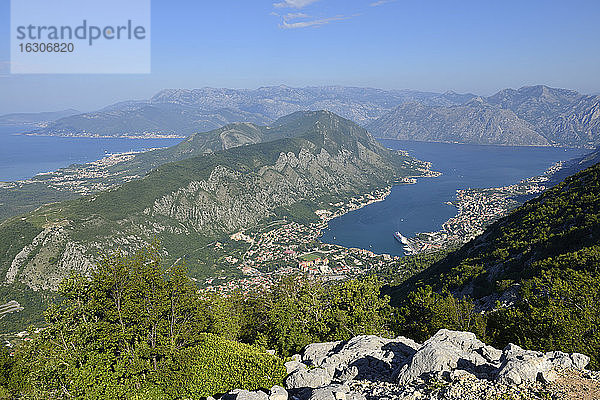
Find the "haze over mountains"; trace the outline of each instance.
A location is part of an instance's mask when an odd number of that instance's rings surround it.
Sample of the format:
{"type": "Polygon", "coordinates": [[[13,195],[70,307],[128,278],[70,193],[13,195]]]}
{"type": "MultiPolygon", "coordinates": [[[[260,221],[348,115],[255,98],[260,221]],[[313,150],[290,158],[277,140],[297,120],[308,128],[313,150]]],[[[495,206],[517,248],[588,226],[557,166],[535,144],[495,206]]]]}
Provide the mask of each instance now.
{"type": "Polygon", "coordinates": [[[399,104],[409,101],[419,101],[431,105],[445,105],[459,104],[475,96],[463,95],[450,92],[443,94],[405,90],[395,90],[387,91],[378,89],[345,87],[319,87],[293,88],[285,86],[278,86],[247,90],[204,88],[191,90],[181,89],[163,90],[147,101],[127,101],[114,104],[96,112],[82,114],[60,119],[34,133],[44,135],[81,136],[187,136],[193,133],[211,130],[233,122],[250,122],[258,124],[270,123],[283,116],[297,111],[312,110],[328,110],[363,125],[383,115],[399,104]]]}
{"type": "Polygon", "coordinates": [[[69,136],[184,136],[217,128],[232,122],[248,122],[264,125],[293,112],[305,110],[328,110],[368,128],[376,137],[411,140],[504,145],[522,145],[594,147],[600,144],[600,96],[581,94],[575,91],[538,85],[512,89],[504,89],[489,97],[479,97],[473,94],[437,93],[408,90],[387,90],[338,86],[295,88],[285,86],[267,87],[251,90],[205,88],[201,89],[170,89],[161,91],[148,100],[119,102],[96,112],[68,116],[58,119],[35,131],[33,134],[69,136]]]}
{"type": "Polygon", "coordinates": [[[462,105],[440,106],[430,105],[414,102],[401,105],[389,113],[366,126],[377,137],[412,140],[505,145],[545,145],[579,147],[594,147],[600,145],[600,96],[582,95],[574,91],[562,89],[555,89],[544,86],[522,87],[518,90],[506,89],[486,98],[480,97],[474,98],[462,105]]]}

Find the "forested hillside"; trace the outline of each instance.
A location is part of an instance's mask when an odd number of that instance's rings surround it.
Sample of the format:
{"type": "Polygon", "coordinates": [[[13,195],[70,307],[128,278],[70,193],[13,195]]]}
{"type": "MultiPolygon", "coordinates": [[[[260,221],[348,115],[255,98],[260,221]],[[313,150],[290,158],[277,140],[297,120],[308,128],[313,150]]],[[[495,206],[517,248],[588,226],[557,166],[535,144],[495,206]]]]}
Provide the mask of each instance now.
{"type": "Polygon", "coordinates": [[[541,349],[557,348],[566,351],[579,351],[590,355],[595,366],[600,362],[600,333],[597,328],[600,323],[600,163],[566,179],[537,198],[528,202],[489,227],[483,234],[399,286],[389,289],[395,303],[403,306],[407,332],[419,336],[426,336],[441,326],[452,325],[475,331],[497,344],[517,343],[526,347],[541,349]],[[485,310],[486,314],[479,314],[477,310],[485,310]]]}

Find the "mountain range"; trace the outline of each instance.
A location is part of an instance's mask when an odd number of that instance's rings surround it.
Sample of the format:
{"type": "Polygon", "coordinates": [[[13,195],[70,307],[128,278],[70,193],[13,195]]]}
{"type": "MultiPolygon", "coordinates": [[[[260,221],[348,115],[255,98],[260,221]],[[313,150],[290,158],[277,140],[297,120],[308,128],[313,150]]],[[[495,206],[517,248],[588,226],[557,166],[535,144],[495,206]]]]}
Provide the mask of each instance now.
{"type": "Polygon", "coordinates": [[[539,85],[512,89],[504,89],[489,97],[483,97],[470,94],[421,92],[412,90],[388,90],[338,86],[294,88],[285,86],[265,87],[252,90],[215,88],[162,90],[147,100],[121,101],[95,112],[64,116],[35,130],[31,134],[69,136],[169,137],[184,137],[235,122],[251,122],[257,124],[268,124],[285,115],[302,110],[328,110],[366,127],[375,137],[407,140],[506,145],[592,147],[600,145],[600,95],[582,95],[575,91],[539,85]]]}
{"type": "Polygon", "coordinates": [[[20,284],[33,289],[55,289],[60,281],[72,271],[88,272],[101,254],[119,249],[130,253],[158,238],[162,242],[169,260],[185,259],[193,275],[199,278],[219,272],[205,270],[201,251],[210,243],[243,229],[276,219],[285,219],[304,222],[318,221],[315,210],[331,208],[335,203],[391,185],[402,177],[420,174],[425,164],[410,157],[389,151],[381,145],[363,128],[330,112],[296,112],[267,127],[248,124],[235,124],[207,134],[193,136],[173,148],[143,154],[127,162],[124,168],[146,176],[100,192],[72,200],[45,205],[27,214],[6,220],[0,224],[0,280],[9,285],[20,284]]]}
{"type": "Polygon", "coordinates": [[[460,105],[442,106],[413,102],[400,105],[393,110],[368,124],[367,128],[377,137],[407,140],[506,145],[527,145],[585,147],[592,148],[600,145],[600,96],[583,95],[571,90],[556,89],[541,85],[510,89],[506,89],[488,97],[475,97],[460,105]]]}
{"type": "Polygon", "coordinates": [[[297,111],[310,110],[328,110],[363,125],[381,116],[399,104],[409,101],[418,101],[433,105],[446,105],[459,104],[475,96],[450,92],[443,94],[405,90],[386,90],[337,86],[296,88],[277,86],[248,90],[207,88],[190,90],[184,89],[170,89],[161,91],[148,100],[119,102],[94,112],[70,116],[59,119],[33,132],[39,135],[80,136],[177,136],[184,137],[194,133],[215,129],[232,122],[250,122],[258,124],[272,123],[278,118],[297,111]]]}
{"type": "Polygon", "coordinates": [[[0,183],[0,221],[16,215],[31,211],[44,204],[71,199],[84,195],[113,188],[121,184],[143,177],[154,168],[166,163],[178,161],[188,158],[250,144],[272,141],[297,134],[297,129],[283,124],[284,118],[269,127],[248,123],[233,123],[212,131],[193,134],[175,146],[138,153],[134,155],[122,154],[86,164],[74,164],[56,171],[40,174],[30,179],[13,182],[0,183]]]}

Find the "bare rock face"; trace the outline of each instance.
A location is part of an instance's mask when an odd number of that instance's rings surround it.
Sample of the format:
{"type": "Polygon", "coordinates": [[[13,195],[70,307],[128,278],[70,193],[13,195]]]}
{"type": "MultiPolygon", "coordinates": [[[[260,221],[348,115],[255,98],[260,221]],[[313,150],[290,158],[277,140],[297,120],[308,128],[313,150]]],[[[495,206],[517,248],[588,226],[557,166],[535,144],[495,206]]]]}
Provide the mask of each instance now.
{"type": "Polygon", "coordinates": [[[336,347],[343,342],[338,341],[336,342],[316,343],[307,345],[302,356],[302,361],[310,365],[321,365],[333,351],[336,347]]]}
{"type": "Polygon", "coordinates": [[[403,384],[410,382],[426,373],[449,372],[458,369],[476,372],[487,376],[500,365],[500,360],[502,352],[478,340],[472,332],[456,332],[442,329],[420,347],[412,357],[398,370],[398,383],[403,384]]]}
{"type": "MultiPolygon", "coordinates": [[[[268,400],[285,400],[289,398],[297,400],[357,400],[376,399],[433,399],[472,400],[486,398],[535,398],[542,387],[572,371],[582,371],[590,361],[589,357],[577,353],[569,354],[558,351],[544,353],[526,350],[512,344],[501,350],[485,344],[472,333],[442,329],[424,343],[420,344],[403,337],[391,339],[368,335],[363,335],[344,341],[309,344],[301,355],[294,355],[286,365],[290,372],[285,381],[286,388],[272,387],[268,400]]],[[[228,394],[226,400],[266,400],[266,392],[233,391],[228,394]]],[[[597,378],[591,379],[593,384],[600,387],[600,373],[597,378]]]]}
{"type": "Polygon", "coordinates": [[[285,363],[284,364],[285,368],[286,366],[286,371],[288,375],[291,374],[296,371],[301,370],[306,370],[307,366],[301,362],[296,360],[292,360],[285,363]]]}
{"type": "Polygon", "coordinates": [[[308,400],[366,400],[365,396],[359,393],[354,392],[350,390],[349,386],[345,384],[334,384],[312,390],[309,395],[308,400]]]}
{"type": "Polygon", "coordinates": [[[518,385],[525,382],[550,381],[557,375],[552,372],[558,369],[570,368],[583,369],[589,362],[589,357],[577,353],[569,354],[558,352],[545,353],[525,350],[513,344],[508,345],[503,351],[491,347],[476,339],[475,335],[469,332],[459,332],[442,329],[422,345],[410,359],[398,370],[398,384],[407,384],[425,375],[439,373],[453,373],[457,371],[465,371],[472,374],[481,379],[487,379],[510,385],[518,385]]]}
{"type": "Polygon", "coordinates": [[[371,335],[365,335],[356,337],[346,342],[333,342],[325,344],[312,344],[307,347],[302,359],[304,363],[324,368],[334,375],[338,380],[360,379],[375,379],[391,375],[395,368],[408,356],[412,355],[419,346],[416,342],[406,338],[386,339],[371,335]]]}
{"type": "Polygon", "coordinates": [[[550,382],[556,379],[556,369],[583,369],[590,361],[589,357],[578,353],[569,354],[561,352],[552,352],[544,353],[524,350],[518,346],[510,343],[503,351],[502,360],[502,364],[497,373],[496,378],[498,381],[509,384],[518,385],[524,382],[530,382],[538,380],[550,382]]]}
{"type": "Polygon", "coordinates": [[[227,400],[269,400],[269,396],[265,392],[259,391],[251,391],[237,389],[224,394],[220,399],[227,400]]]}
{"type": "Polygon", "coordinates": [[[271,388],[269,396],[269,400],[288,400],[288,393],[286,389],[280,386],[275,386],[271,388]]]}
{"type": "Polygon", "coordinates": [[[312,388],[316,388],[328,385],[332,380],[332,376],[325,368],[316,368],[309,370],[302,370],[304,369],[297,370],[288,376],[285,381],[286,387],[289,389],[312,388]]]}

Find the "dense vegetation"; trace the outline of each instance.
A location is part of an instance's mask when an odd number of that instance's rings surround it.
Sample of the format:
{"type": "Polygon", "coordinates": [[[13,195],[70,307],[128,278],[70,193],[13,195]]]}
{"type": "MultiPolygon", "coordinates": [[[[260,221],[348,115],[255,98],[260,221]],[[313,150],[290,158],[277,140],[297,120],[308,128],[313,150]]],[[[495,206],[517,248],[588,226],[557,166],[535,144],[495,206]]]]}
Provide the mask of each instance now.
{"type": "MultiPolygon", "coordinates": [[[[364,278],[329,284],[299,276],[288,276],[270,289],[224,296],[198,292],[181,263],[166,264],[155,245],[128,258],[117,254],[104,259],[90,278],[73,275],[61,284],[59,301],[46,310],[46,328],[15,350],[14,357],[0,352],[0,397],[19,396],[26,398],[140,398],[174,399],[212,395],[236,388],[267,388],[282,381],[285,374],[283,361],[309,343],[345,339],[361,334],[404,335],[423,342],[441,328],[471,331],[498,348],[512,342],[531,349],[574,351],[590,355],[593,369],[600,367],[600,178],[600,163],[570,178],[490,226],[483,235],[455,251],[407,258],[402,271],[382,269],[364,278]],[[514,295],[509,306],[493,302],[510,294],[514,295]],[[264,350],[275,349],[274,357],[264,350]]],[[[25,221],[18,228],[31,237],[38,231],[25,221]]],[[[0,243],[7,255],[14,251],[10,242],[0,243]]]]}
{"type": "Polygon", "coordinates": [[[107,257],[89,279],[76,274],[64,280],[59,291],[61,300],[47,309],[45,328],[17,347],[12,358],[0,353],[0,397],[11,395],[27,398],[122,398],[175,399],[214,395],[236,388],[269,388],[285,378],[284,357],[299,351],[307,344],[317,341],[346,339],[359,334],[391,335],[392,311],[387,297],[379,297],[380,284],[375,277],[329,286],[297,276],[285,280],[270,291],[245,294],[238,293],[228,297],[197,292],[195,284],[188,278],[186,269],[179,264],[164,266],[156,245],[129,257],[118,255],[107,257]],[[274,348],[279,356],[266,353],[266,348],[274,348]]]}
{"type": "Polygon", "coordinates": [[[539,197],[527,203],[491,226],[482,235],[392,290],[396,302],[402,305],[407,323],[403,332],[416,337],[426,337],[442,326],[461,327],[475,332],[488,341],[500,347],[512,342],[528,348],[547,350],[577,351],[591,356],[593,367],[600,368],[600,268],[600,163],[568,178],[539,197]],[[503,297],[509,299],[514,298],[512,306],[494,305],[494,300],[503,297]],[[474,312],[474,302],[487,312],[485,318],[474,312]]]}

